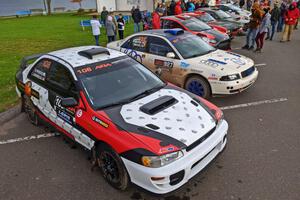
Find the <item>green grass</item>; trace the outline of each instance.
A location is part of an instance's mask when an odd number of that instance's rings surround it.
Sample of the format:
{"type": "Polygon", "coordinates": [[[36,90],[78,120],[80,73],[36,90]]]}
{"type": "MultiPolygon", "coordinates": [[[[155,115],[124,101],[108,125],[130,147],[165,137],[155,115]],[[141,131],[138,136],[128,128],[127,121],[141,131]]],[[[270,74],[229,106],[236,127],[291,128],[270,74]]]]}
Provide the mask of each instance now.
{"type": "MultiPolygon", "coordinates": [[[[89,16],[77,16],[70,14],[59,14],[61,15],[43,16],[36,16],[19,18],[5,19],[0,19],[0,28],[1,26],[0,37],[1,44],[0,51],[0,112],[4,111],[18,103],[18,99],[15,90],[15,74],[19,66],[20,61],[22,57],[38,53],[42,53],[65,48],[84,45],[94,45],[94,40],[90,28],[86,28],[84,32],[79,25],[79,21],[83,19],[89,19],[89,16]]],[[[102,28],[101,33],[100,42],[102,46],[105,46],[107,42],[105,32],[102,28]]],[[[125,37],[133,33],[133,25],[129,23],[126,28],[125,37]]]]}

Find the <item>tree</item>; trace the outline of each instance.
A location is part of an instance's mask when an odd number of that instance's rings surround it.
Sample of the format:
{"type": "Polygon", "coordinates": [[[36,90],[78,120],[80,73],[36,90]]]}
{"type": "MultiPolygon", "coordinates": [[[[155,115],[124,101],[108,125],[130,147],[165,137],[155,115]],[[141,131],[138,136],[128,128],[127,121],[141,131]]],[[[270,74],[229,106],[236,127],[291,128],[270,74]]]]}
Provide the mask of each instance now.
{"type": "Polygon", "coordinates": [[[51,15],[51,0],[46,0],[47,5],[47,9],[48,15],[51,15]]]}
{"type": "Polygon", "coordinates": [[[74,3],[78,3],[80,8],[81,10],[82,8],[82,4],[81,4],[83,0],[70,0],[70,2],[74,3]]]}

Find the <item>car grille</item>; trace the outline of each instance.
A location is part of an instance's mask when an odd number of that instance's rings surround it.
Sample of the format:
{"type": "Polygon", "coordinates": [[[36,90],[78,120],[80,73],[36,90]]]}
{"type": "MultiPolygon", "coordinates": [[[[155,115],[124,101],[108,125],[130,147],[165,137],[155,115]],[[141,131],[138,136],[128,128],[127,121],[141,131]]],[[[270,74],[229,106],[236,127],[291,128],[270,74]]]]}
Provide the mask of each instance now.
{"type": "Polygon", "coordinates": [[[199,145],[203,142],[210,136],[212,135],[216,128],[216,126],[213,128],[207,133],[199,139],[186,148],[186,150],[187,152],[193,149],[199,145]]]}
{"type": "Polygon", "coordinates": [[[217,45],[218,50],[219,49],[224,50],[229,50],[231,48],[230,41],[231,40],[225,40],[221,42],[217,45]]]}
{"type": "Polygon", "coordinates": [[[255,70],[255,67],[254,66],[250,67],[250,68],[246,70],[241,73],[242,77],[243,78],[244,78],[251,75],[255,70]]]}

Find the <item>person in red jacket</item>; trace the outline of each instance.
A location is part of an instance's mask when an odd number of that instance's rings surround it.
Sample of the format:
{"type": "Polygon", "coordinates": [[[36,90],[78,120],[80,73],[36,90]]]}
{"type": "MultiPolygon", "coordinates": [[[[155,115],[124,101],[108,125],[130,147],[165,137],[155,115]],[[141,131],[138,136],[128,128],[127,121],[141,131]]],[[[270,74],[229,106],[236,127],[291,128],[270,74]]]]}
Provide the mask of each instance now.
{"type": "Polygon", "coordinates": [[[178,1],[176,4],[175,9],[175,13],[173,14],[177,15],[182,14],[181,1],[178,1]]]}
{"type": "Polygon", "coordinates": [[[160,16],[158,12],[156,11],[155,10],[152,14],[152,29],[160,29],[161,27],[160,20],[160,16]]]}
{"type": "Polygon", "coordinates": [[[290,41],[291,35],[294,27],[298,19],[300,14],[298,9],[297,6],[296,2],[293,2],[289,7],[285,15],[285,25],[283,34],[281,42],[290,41]]]}

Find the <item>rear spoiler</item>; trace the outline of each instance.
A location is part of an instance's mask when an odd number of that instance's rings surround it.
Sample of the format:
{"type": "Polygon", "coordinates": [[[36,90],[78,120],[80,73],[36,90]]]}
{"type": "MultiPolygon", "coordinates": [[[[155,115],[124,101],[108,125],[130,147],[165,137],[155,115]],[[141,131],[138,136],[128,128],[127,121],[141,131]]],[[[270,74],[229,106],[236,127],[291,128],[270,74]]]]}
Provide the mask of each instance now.
{"type": "Polygon", "coordinates": [[[39,58],[44,55],[46,54],[35,54],[33,55],[27,56],[22,59],[20,64],[20,68],[23,69],[24,69],[30,64],[27,62],[38,59],[39,58]]]}

